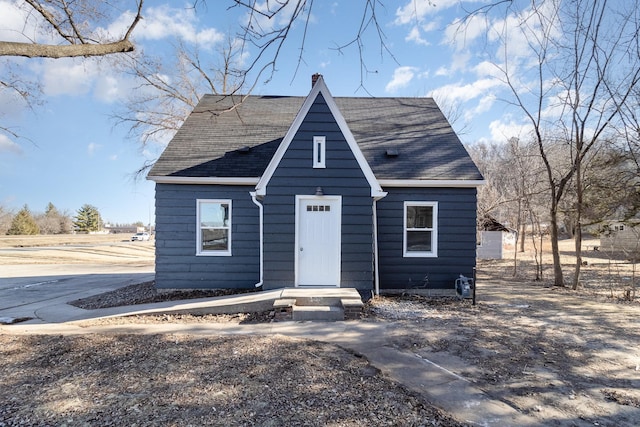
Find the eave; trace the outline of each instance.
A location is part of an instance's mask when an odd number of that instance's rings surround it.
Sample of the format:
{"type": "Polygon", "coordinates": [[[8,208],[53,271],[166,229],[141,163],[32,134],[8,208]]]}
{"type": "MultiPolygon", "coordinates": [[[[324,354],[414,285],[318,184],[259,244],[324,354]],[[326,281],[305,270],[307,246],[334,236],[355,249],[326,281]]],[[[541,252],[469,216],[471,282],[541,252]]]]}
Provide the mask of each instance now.
{"type": "Polygon", "coordinates": [[[180,184],[219,185],[225,185],[254,186],[259,182],[260,178],[258,177],[192,177],[170,176],[149,176],[146,178],[159,184],[180,184]]]}
{"type": "Polygon", "coordinates": [[[431,188],[437,187],[452,188],[474,188],[486,184],[486,180],[420,180],[412,179],[414,180],[392,179],[379,179],[378,182],[383,187],[408,187],[431,188]]]}

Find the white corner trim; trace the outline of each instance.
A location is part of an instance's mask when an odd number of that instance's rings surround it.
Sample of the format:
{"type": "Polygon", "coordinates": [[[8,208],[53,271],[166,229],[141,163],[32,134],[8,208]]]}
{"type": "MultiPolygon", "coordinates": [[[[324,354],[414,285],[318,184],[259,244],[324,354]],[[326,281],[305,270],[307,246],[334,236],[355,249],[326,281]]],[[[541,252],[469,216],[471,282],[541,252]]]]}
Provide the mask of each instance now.
{"type": "Polygon", "coordinates": [[[347,142],[371,188],[371,197],[383,197],[387,194],[382,189],[358,145],[335,101],[324,82],[324,79],[320,76],[307,97],[266,169],[256,186],[256,195],[261,196],[266,195],[266,188],[271,178],[285,154],[294,137],[320,92],[322,94],[331,112],[347,142]]]}
{"type": "Polygon", "coordinates": [[[436,187],[459,188],[471,188],[480,186],[486,184],[486,180],[413,180],[391,179],[382,179],[378,181],[382,187],[436,187]]]}
{"type": "Polygon", "coordinates": [[[196,184],[205,185],[209,184],[228,185],[248,185],[255,186],[258,182],[260,178],[256,177],[237,178],[231,177],[191,177],[169,176],[147,176],[147,180],[150,180],[160,184],[196,184]]]}

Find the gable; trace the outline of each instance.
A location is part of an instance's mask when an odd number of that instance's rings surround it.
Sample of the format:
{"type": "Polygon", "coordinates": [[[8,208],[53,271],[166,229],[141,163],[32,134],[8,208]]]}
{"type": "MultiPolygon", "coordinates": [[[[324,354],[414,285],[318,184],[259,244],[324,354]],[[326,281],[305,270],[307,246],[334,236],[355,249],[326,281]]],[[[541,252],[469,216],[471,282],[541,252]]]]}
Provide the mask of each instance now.
{"type": "MultiPolygon", "coordinates": [[[[256,194],[262,196],[266,195],[268,183],[277,169],[304,121],[308,119],[310,111],[314,106],[318,109],[327,108],[329,114],[325,114],[322,122],[315,124],[321,133],[322,125],[335,124],[338,128],[370,187],[372,197],[382,197],[387,193],[384,193],[358,145],[345,120],[328,90],[322,78],[320,77],[302,106],[261,178],[256,186],[256,194]],[[329,115],[332,120],[328,120],[329,115]]],[[[312,139],[308,142],[312,144],[312,139]]]]}

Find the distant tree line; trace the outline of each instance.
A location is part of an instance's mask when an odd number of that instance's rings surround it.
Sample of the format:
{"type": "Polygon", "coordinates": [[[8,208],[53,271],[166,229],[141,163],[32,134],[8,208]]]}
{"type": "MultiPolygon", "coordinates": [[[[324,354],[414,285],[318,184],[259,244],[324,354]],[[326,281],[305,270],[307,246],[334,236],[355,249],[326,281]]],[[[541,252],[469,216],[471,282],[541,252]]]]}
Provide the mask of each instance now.
{"type": "MultiPolygon", "coordinates": [[[[534,237],[549,236],[552,219],[549,212],[551,192],[549,181],[545,179],[545,165],[535,140],[511,138],[505,143],[488,144],[480,142],[466,147],[482,172],[487,184],[478,190],[478,220],[490,217],[518,232],[519,240],[514,256],[514,274],[516,270],[517,252],[524,252],[525,239],[529,238],[537,253],[535,279],[542,279],[541,241],[534,237]]],[[[575,238],[576,233],[583,232],[598,236],[611,220],[623,222],[632,221],[640,217],[640,148],[635,141],[614,135],[609,138],[603,138],[594,145],[594,149],[582,158],[581,188],[577,188],[577,183],[573,177],[567,181],[566,188],[557,204],[556,220],[560,236],[564,238],[575,238]],[[582,211],[577,215],[579,203],[582,211]]],[[[572,155],[571,147],[562,140],[545,140],[549,166],[555,171],[564,171],[571,167],[572,155]]]]}
{"type": "MultiPolygon", "coordinates": [[[[66,234],[74,232],[92,232],[104,230],[104,224],[100,212],[96,207],[89,204],[85,204],[73,215],[66,211],[60,211],[50,202],[43,213],[33,213],[26,204],[16,213],[0,205],[0,235],[43,235],[66,234]]],[[[133,225],[142,224],[138,222],[133,225]]]]}

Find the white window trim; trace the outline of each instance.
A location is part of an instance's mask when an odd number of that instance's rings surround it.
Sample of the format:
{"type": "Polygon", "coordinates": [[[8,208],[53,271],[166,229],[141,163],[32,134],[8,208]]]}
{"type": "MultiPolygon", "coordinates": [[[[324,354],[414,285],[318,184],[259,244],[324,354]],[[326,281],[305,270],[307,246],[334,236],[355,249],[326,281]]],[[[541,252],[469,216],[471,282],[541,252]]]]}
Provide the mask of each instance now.
{"type": "Polygon", "coordinates": [[[326,168],[326,136],[313,136],[313,168],[326,168]]]}
{"type": "Polygon", "coordinates": [[[426,201],[404,201],[403,218],[403,257],[419,257],[426,258],[437,257],[438,229],[438,202],[426,201]],[[407,231],[413,231],[407,229],[407,206],[429,206],[433,208],[433,223],[431,229],[415,229],[415,231],[432,231],[432,251],[407,251],[407,231]]]}
{"type": "Polygon", "coordinates": [[[197,199],[196,214],[196,256],[232,256],[231,246],[232,248],[232,201],[229,199],[197,199]],[[200,217],[201,205],[210,203],[229,204],[229,219],[227,227],[218,227],[228,229],[228,249],[223,251],[214,251],[210,250],[206,251],[202,251],[202,237],[200,217]]]}

